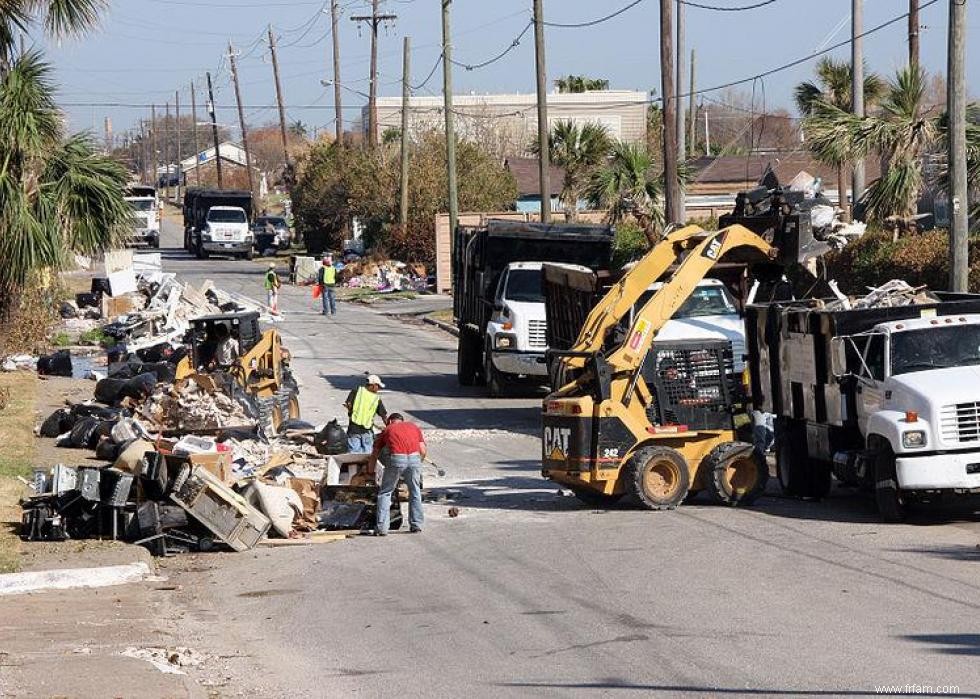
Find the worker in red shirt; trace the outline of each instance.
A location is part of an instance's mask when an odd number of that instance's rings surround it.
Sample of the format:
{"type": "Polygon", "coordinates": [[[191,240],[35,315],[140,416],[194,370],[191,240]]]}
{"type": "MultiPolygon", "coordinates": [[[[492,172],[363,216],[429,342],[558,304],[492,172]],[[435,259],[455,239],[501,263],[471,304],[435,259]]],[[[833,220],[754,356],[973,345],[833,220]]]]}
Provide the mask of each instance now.
{"type": "Polygon", "coordinates": [[[377,499],[377,507],[375,536],[386,536],[388,532],[392,494],[401,478],[406,482],[409,492],[409,521],[411,533],[421,533],[424,520],[421,493],[421,475],[422,459],[426,458],[427,448],[419,426],[405,420],[401,414],[393,413],[387,417],[387,427],[374,442],[372,454],[372,465],[376,464],[381,450],[387,447],[391,455],[384,469],[377,499]]]}

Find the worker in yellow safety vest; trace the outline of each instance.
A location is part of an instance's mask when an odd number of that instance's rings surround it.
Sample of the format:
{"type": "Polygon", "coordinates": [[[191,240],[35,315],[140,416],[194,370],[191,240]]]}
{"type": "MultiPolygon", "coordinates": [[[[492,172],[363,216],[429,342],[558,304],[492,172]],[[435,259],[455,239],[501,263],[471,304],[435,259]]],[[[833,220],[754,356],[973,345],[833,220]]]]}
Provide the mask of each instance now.
{"type": "Polygon", "coordinates": [[[359,386],[350,392],[345,402],[349,417],[349,424],[347,433],[348,443],[348,448],[351,453],[370,453],[373,448],[374,437],[373,426],[377,415],[383,419],[387,417],[387,411],[378,394],[384,386],[380,378],[373,373],[367,376],[365,385],[359,386]]]}
{"type": "Polygon", "coordinates": [[[318,272],[317,281],[320,288],[322,304],[322,311],[324,316],[331,315],[336,315],[336,302],[335,298],[336,274],[336,269],[333,265],[332,257],[328,255],[323,257],[322,261],[322,265],[318,272]]]}

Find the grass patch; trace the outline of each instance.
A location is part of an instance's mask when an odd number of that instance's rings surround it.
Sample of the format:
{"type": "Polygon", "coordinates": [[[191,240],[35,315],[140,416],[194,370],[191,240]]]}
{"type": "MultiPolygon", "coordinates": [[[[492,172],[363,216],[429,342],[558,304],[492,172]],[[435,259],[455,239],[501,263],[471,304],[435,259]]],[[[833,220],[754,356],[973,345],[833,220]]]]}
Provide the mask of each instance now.
{"type": "Polygon", "coordinates": [[[99,328],[94,328],[81,333],[78,340],[79,345],[108,347],[114,344],[114,339],[107,335],[99,328]]]}
{"type": "Polygon", "coordinates": [[[453,309],[442,309],[427,314],[429,318],[443,322],[452,323],[453,319],[453,309]]]}
{"type": "Polygon", "coordinates": [[[55,347],[67,347],[72,344],[72,340],[70,336],[67,332],[62,331],[59,332],[51,338],[51,344],[55,347]]]}
{"type": "Polygon", "coordinates": [[[19,567],[20,542],[11,523],[19,521],[18,499],[24,490],[16,476],[28,477],[32,469],[34,453],[34,410],[36,399],[37,377],[31,372],[11,372],[0,374],[0,388],[9,391],[9,402],[0,412],[0,573],[11,572],[19,567]]]}

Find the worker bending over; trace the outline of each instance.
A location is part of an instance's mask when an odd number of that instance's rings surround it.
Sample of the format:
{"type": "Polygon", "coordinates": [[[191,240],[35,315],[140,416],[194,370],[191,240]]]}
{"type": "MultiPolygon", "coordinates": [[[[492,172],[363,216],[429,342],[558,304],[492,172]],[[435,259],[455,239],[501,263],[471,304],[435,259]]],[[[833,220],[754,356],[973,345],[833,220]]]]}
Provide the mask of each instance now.
{"type": "Polygon", "coordinates": [[[349,417],[349,424],[347,432],[348,448],[351,453],[371,453],[374,440],[373,426],[375,421],[375,416],[379,416],[383,419],[387,417],[388,413],[378,394],[380,390],[384,385],[376,374],[369,374],[366,380],[366,384],[357,388],[350,392],[345,402],[349,417]]]}
{"type": "Polygon", "coordinates": [[[378,456],[385,447],[391,452],[384,469],[377,499],[375,536],[386,536],[388,532],[392,495],[400,480],[404,480],[409,490],[409,524],[411,533],[421,533],[424,520],[421,493],[421,473],[422,461],[426,456],[427,450],[423,435],[418,426],[405,420],[400,413],[392,413],[388,419],[386,428],[374,443],[372,454],[372,466],[376,465],[378,456]]]}

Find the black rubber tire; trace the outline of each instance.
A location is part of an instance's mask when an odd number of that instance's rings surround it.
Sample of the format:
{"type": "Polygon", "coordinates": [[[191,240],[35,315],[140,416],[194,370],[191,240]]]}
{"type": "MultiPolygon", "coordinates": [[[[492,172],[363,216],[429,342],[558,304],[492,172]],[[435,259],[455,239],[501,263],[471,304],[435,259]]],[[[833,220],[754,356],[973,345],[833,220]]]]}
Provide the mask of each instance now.
{"type": "Polygon", "coordinates": [[[769,479],[768,466],[753,445],[742,442],[730,442],[716,446],[704,459],[701,464],[702,473],[709,485],[708,490],[711,500],[717,503],[732,506],[750,505],[764,492],[769,479]]]}
{"type": "Polygon", "coordinates": [[[624,467],[622,476],[625,480],[626,491],[640,506],[650,510],[666,510],[673,509],[682,504],[690,489],[690,476],[685,458],[677,451],[669,447],[650,446],[640,448],[629,459],[624,467]]]}
{"type": "Polygon", "coordinates": [[[289,396],[286,409],[282,413],[288,417],[286,418],[292,420],[295,419],[301,419],[301,412],[298,397],[295,393],[289,396]]]}
{"type": "Polygon", "coordinates": [[[461,328],[458,339],[457,358],[457,377],[460,385],[467,386],[477,385],[482,366],[481,345],[478,338],[474,338],[473,334],[461,328]]]}
{"type": "Polygon", "coordinates": [[[585,488],[571,488],[576,498],[584,504],[593,509],[606,509],[616,504],[623,496],[623,494],[617,494],[609,495],[585,488]]]}
{"type": "Polygon", "coordinates": [[[243,257],[244,257],[244,259],[249,261],[253,260],[254,256],[254,250],[251,249],[245,253],[243,257]]]}
{"type": "Polygon", "coordinates": [[[687,505],[695,501],[699,495],[704,491],[700,489],[690,489],[687,495],[684,499],[683,504],[687,505]]]}
{"type": "Polygon", "coordinates": [[[256,398],[255,401],[258,407],[260,427],[267,437],[271,437],[277,434],[279,427],[283,421],[283,412],[280,406],[278,396],[265,397],[267,398],[256,398]]]}
{"type": "Polygon", "coordinates": [[[497,369],[493,366],[492,357],[489,347],[484,350],[484,363],[483,374],[488,393],[491,398],[496,398],[504,396],[506,392],[505,380],[497,369]]]}
{"type": "Polygon", "coordinates": [[[894,453],[888,443],[880,439],[878,446],[875,462],[874,473],[875,482],[874,493],[878,511],[882,519],[888,523],[901,523],[907,518],[909,507],[907,500],[898,486],[894,453]]]}

